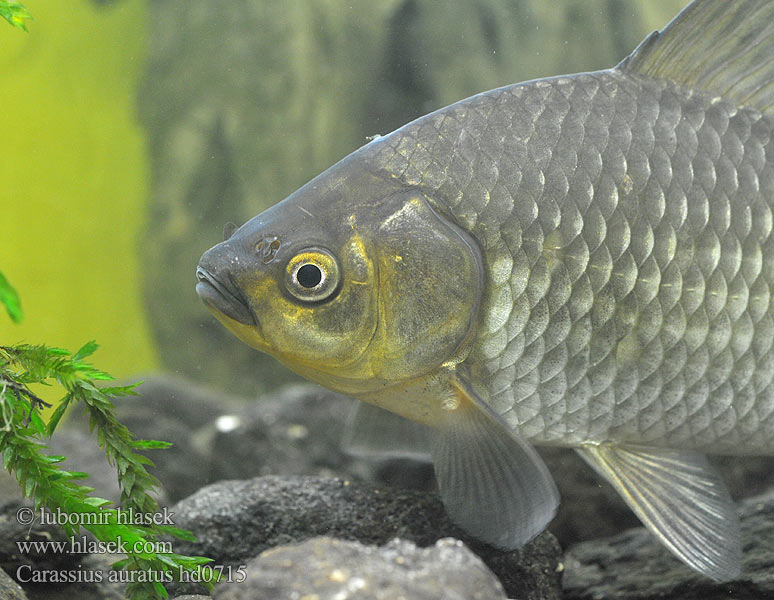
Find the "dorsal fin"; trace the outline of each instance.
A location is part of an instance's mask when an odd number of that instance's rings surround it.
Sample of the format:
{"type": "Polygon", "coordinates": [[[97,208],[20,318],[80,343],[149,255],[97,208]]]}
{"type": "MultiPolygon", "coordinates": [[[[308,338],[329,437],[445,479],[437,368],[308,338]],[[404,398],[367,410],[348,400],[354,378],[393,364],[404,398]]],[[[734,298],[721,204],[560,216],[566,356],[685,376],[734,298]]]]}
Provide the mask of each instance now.
{"type": "Polygon", "coordinates": [[[713,94],[741,107],[750,107],[769,114],[774,113],[774,0],[694,0],[661,31],[654,32],[639,45],[632,54],[615,67],[624,71],[672,81],[684,86],[713,94]]]}

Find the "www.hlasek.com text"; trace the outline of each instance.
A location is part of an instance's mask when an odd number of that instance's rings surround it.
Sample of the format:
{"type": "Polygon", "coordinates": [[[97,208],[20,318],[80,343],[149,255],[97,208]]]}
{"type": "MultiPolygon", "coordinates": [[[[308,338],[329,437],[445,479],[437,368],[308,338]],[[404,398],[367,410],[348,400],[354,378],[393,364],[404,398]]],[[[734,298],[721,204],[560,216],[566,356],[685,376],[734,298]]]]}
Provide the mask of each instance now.
{"type": "Polygon", "coordinates": [[[90,539],[85,535],[80,537],[71,537],[68,541],[54,540],[22,540],[16,541],[18,551],[22,554],[43,554],[47,553],[60,554],[88,554],[121,553],[126,554],[131,553],[136,554],[141,553],[172,554],[172,542],[164,541],[139,539],[129,543],[118,535],[115,540],[105,541],[90,539]]]}

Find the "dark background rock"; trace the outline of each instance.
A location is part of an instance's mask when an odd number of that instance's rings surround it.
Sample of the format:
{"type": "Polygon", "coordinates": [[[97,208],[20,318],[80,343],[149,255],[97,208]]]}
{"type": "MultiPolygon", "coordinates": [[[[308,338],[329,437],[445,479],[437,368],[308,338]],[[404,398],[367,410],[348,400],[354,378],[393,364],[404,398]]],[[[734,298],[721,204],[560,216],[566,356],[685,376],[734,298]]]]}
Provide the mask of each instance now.
{"type": "Polygon", "coordinates": [[[241,223],[275,203],[376,134],[384,134],[422,114],[486,89],[532,78],[612,66],[626,56],[653,27],[665,24],[686,0],[629,3],[624,0],[575,0],[547,3],[542,0],[447,0],[441,9],[433,0],[385,0],[378,3],[319,3],[308,0],[224,2],[215,11],[208,0],[181,2],[158,0],[150,3],[148,64],[139,98],[139,115],[146,132],[151,163],[151,197],[143,252],[144,289],[152,328],[164,367],[207,383],[253,396],[295,377],[272,360],[242,345],[206,312],[194,293],[194,271],[201,253],[222,238],[222,226],[229,221],[241,223]]]}
{"type": "MultiPolygon", "coordinates": [[[[43,450],[43,454],[64,456],[68,459],[60,463],[61,468],[89,473],[90,478],[79,481],[84,485],[88,485],[97,489],[100,496],[116,502],[120,495],[115,468],[109,465],[103,453],[98,446],[96,435],[89,435],[87,426],[82,429],[64,426],[56,431],[54,437],[47,441],[48,449],[43,450]]],[[[22,491],[14,476],[3,470],[0,474],[0,502],[13,502],[20,503],[24,500],[22,491]]]]}
{"type": "Polygon", "coordinates": [[[565,556],[563,584],[566,600],[594,600],[602,598],[614,598],[618,600],[723,600],[730,598],[737,600],[757,600],[774,597],[774,491],[741,502],[740,511],[742,525],[743,561],[742,574],[738,582],[716,583],[692,570],[677,560],[643,528],[631,529],[614,537],[581,543],[569,549],[565,556]]]}
{"type": "Polygon", "coordinates": [[[472,540],[450,522],[436,494],[374,487],[338,479],[311,477],[268,476],[245,481],[226,481],[206,487],[173,507],[176,526],[191,529],[198,538],[198,543],[181,543],[175,548],[177,552],[211,556],[216,564],[233,565],[243,564],[266,549],[323,535],[380,546],[396,536],[421,546],[429,546],[442,537],[455,537],[463,540],[497,575],[509,595],[521,598],[559,598],[558,545],[550,534],[544,533],[520,550],[508,552],[500,551],[472,540]]]}
{"type": "Polygon", "coordinates": [[[49,440],[47,454],[65,456],[66,460],[58,464],[64,469],[89,473],[89,478],[78,481],[83,485],[88,485],[98,490],[97,495],[115,502],[119,502],[120,494],[116,468],[109,464],[104,453],[99,447],[96,434],[91,435],[86,427],[82,430],[63,427],[49,440]]]}
{"type": "Polygon", "coordinates": [[[0,569],[0,599],[5,600],[28,600],[27,596],[19,585],[2,569],[0,569]]]}
{"type": "Polygon", "coordinates": [[[432,465],[418,460],[390,458],[364,459],[348,455],[342,445],[350,415],[357,401],[314,385],[300,384],[286,386],[257,400],[246,403],[236,415],[229,428],[215,426],[210,481],[225,479],[243,479],[270,474],[340,476],[410,489],[432,490],[434,486],[432,465]]]}
{"type": "Polygon", "coordinates": [[[158,376],[148,375],[137,389],[139,395],[119,399],[116,404],[116,411],[120,421],[139,437],[170,442],[173,446],[164,450],[152,450],[143,452],[156,465],[151,470],[161,482],[165,498],[172,502],[188,495],[210,482],[209,467],[212,460],[212,445],[207,430],[220,416],[232,414],[244,406],[242,399],[198,385],[178,377],[167,375],[158,376]]]}
{"type": "Polygon", "coordinates": [[[13,576],[16,572],[17,568],[24,565],[32,569],[69,569],[76,565],[82,555],[50,552],[40,553],[32,551],[24,553],[20,552],[16,541],[64,541],[68,539],[60,528],[55,525],[42,525],[37,517],[39,513],[35,511],[35,521],[31,524],[21,524],[17,517],[17,511],[22,507],[32,510],[32,504],[26,501],[18,502],[12,500],[0,506],[0,567],[13,576]]]}
{"type": "MultiPolygon", "coordinates": [[[[626,529],[639,526],[640,522],[612,486],[601,478],[572,450],[567,449],[542,447],[537,449],[544,458],[560,490],[561,502],[557,516],[548,527],[557,538],[564,549],[582,541],[611,536],[626,529]]],[[[717,466],[734,499],[738,500],[774,487],[774,457],[742,457],[710,456],[710,461],[717,466]]]]}
{"type": "MultiPolygon", "coordinates": [[[[247,402],[229,394],[215,391],[171,375],[148,375],[138,379],[143,382],[136,388],[137,396],[127,396],[115,400],[115,410],[120,422],[127,426],[138,438],[172,442],[170,449],[142,451],[156,465],[148,469],[162,482],[158,500],[163,504],[179,500],[211,482],[212,449],[212,431],[220,416],[236,414],[245,408],[247,402]]],[[[115,469],[107,464],[103,453],[98,450],[96,437],[88,434],[88,418],[80,408],[70,411],[67,420],[55,434],[51,441],[51,449],[68,457],[68,467],[92,473],[91,484],[106,498],[117,501],[119,497],[115,469]]]]}
{"type": "Polygon", "coordinates": [[[80,577],[82,581],[68,584],[52,585],[29,583],[25,584],[24,588],[30,600],[125,600],[125,584],[113,583],[108,580],[111,569],[110,565],[124,556],[104,554],[93,554],[84,556],[74,565],[69,568],[73,573],[80,571],[76,576],[80,577]],[[97,572],[101,573],[102,581],[96,581],[97,572]]]}
{"type": "Polygon", "coordinates": [[[451,539],[440,540],[433,546],[421,548],[406,540],[394,540],[378,548],[327,537],[317,537],[297,545],[278,547],[267,551],[247,564],[245,581],[218,585],[214,595],[215,600],[250,600],[258,598],[277,600],[294,600],[305,597],[320,600],[337,600],[343,598],[357,598],[361,600],[394,600],[401,597],[417,600],[508,600],[499,581],[483,563],[459,541],[451,539]]]}

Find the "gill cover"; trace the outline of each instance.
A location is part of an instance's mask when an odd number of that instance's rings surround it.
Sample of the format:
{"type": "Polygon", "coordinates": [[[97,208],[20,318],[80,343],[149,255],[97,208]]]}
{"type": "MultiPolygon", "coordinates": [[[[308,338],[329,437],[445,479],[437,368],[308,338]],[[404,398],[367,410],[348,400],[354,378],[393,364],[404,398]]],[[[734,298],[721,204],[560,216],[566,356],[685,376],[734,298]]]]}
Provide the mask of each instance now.
{"type": "Polygon", "coordinates": [[[418,192],[410,191],[392,196],[359,217],[358,222],[366,219],[378,225],[371,233],[377,256],[379,318],[377,330],[369,358],[375,374],[382,379],[394,381],[415,377],[432,371],[444,364],[455,364],[465,358],[472,340],[484,287],[484,270],[480,250],[470,235],[433,209],[424,195],[418,192]]]}

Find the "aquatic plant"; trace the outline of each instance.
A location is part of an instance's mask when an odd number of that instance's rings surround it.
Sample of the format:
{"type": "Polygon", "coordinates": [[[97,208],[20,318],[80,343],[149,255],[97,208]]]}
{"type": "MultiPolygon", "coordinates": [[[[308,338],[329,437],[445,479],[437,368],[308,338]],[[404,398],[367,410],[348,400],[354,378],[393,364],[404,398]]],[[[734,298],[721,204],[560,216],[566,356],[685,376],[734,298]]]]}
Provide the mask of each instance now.
{"type": "Polygon", "coordinates": [[[25,31],[27,31],[26,21],[34,19],[23,4],[14,0],[0,0],[0,16],[10,24],[25,31]]]}
{"type": "Polygon", "coordinates": [[[3,274],[0,271],[0,304],[4,305],[11,320],[17,323],[21,321],[23,314],[20,299],[18,293],[10,284],[3,274]]]}
{"type": "MultiPolygon", "coordinates": [[[[97,343],[90,341],[74,353],[64,349],[42,345],[18,344],[11,346],[0,345],[0,452],[4,468],[14,474],[25,495],[33,500],[36,511],[43,507],[54,513],[72,515],[63,526],[67,536],[77,535],[81,527],[89,531],[100,541],[114,544],[123,542],[128,557],[113,564],[113,568],[136,572],[128,576],[127,597],[136,600],[169,597],[162,583],[177,580],[184,571],[194,571],[212,560],[204,557],[182,555],[161,551],[168,549],[159,542],[164,535],[194,541],[191,532],[168,525],[126,523],[121,514],[159,514],[159,505],[152,495],[160,482],[145,469],[153,463],[137,451],[168,448],[168,442],[137,439],[115,416],[112,399],[135,394],[136,384],[108,387],[97,384],[114,379],[85,360],[97,350],[97,343]],[[91,494],[96,489],[75,482],[88,478],[88,473],[65,470],[59,464],[67,457],[44,454],[46,445],[41,441],[52,436],[67,408],[80,403],[89,417],[90,431],[96,431],[98,445],[105,453],[109,463],[116,468],[121,493],[120,508],[109,508],[111,501],[91,494]],[[29,387],[36,384],[59,385],[65,394],[46,423],[40,413],[40,408],[52,406],[35,394],[29,387]]],[[[0,272],[0,300],[13,320],[18,322],[22,317],[19,295],[0,272]]]]}

